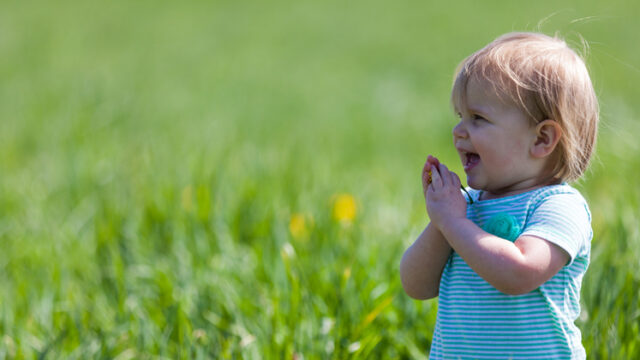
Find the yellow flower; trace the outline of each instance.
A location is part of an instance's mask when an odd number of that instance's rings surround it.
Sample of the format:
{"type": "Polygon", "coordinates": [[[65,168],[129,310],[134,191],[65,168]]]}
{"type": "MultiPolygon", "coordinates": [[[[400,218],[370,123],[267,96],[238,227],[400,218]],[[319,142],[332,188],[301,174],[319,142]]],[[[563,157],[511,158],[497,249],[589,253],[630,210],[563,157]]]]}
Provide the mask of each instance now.
{"type": "Polygon", "coordinates": [[[290,219],[289,228],[291,235],[295,238],[299,238],[305,236],[307,233],[307,226],[305,218],[303,214],[297,213],[292,214],[290,219]]]}
{"type": "Polygon", "coordinates": [[[334,219],[342,223],[349,224],[355,219],[357,212],[357,207],[355,198],[349,194],[344,193],[336,195],[333,206],[333,210],[332,214],[334,219]]]}

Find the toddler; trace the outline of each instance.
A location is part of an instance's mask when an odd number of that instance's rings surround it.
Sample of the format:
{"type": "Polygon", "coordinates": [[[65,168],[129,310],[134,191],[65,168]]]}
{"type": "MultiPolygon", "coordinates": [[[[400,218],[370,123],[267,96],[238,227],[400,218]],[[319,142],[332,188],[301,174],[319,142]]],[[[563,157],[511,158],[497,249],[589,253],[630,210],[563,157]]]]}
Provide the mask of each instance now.
{"type": "Polygon", "coordinates": [[[431,346],[430,359],[585,359],[580,332],[574,323],[580,312],[579,298],[582,278],[588,268],[592,235],[590,209],[581,194],[567,183],[578,179],[585,172],[595,144],[598,119],[598,103],[584,61],[560,39],[534,33],[511,33],[502,36],[464,60],[458,68],[452,90],[451,103],[460,120],[453,129],[453,140],[466,175],[469,188],[462,192],[460,179],[435,157],[429,155],[422,172],[423,189],[430,223],[404,254],[400,267],[401,280],[407,295],[417,299],[439,297],[437,318],[431,346]]]}

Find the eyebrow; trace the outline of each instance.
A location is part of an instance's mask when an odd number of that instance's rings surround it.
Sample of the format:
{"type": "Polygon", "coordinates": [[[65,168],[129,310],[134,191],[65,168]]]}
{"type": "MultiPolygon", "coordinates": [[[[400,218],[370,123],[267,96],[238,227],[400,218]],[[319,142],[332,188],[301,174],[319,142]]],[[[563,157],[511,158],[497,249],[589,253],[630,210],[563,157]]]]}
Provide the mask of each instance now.
{"type": "Polygon", "coordinates": [[[485,113],[489,111],[489,109],[490,108],[481,106],[477,107],[467,106],[467,109],[473,112],[480,112],[485,113]]]}
{"type": "MultiPolygon", "coordinates": [[[[490,115],[490,109],[485,107],[475,107],[465,106],[464,108],[468,111],[472,113],[488,116],[490,115]]],[[[460,112],[460,109],[457,107],[455,108],[456,112],[460,112]]]]}

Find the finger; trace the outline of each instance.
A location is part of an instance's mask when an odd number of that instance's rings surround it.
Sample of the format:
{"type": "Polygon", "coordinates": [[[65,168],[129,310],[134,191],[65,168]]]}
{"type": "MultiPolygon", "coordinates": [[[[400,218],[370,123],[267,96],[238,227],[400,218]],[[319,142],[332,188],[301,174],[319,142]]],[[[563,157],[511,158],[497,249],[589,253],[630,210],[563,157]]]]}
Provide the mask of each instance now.
{"type": "Polygon", "coordinates": [[[462,186],[461,181],[459,177],[456,173],[451,172],[453,181],[453,185],[457,188],[460,188],[462,186]]]}
{"type": "Polygon", "coordinates": [[[432,167],[431,177],[432,179],[431,184],[434,189],[437,189],[442,187],[443,186],[443,182],[441,176],[441,174],[439,168],[434,166],[435,167],[432,167]]]}
{"type": "Polygon", "coordinates": [[[427,175],[427,185],[431,184],[432,178],[432,172],[434,168],[438,166],[438,162],[439,163],[437,159],[431,155],[430,154],[425,165],[427,175]]]}
{"type": "Polygon", "coordinates": [[[444,186],[451,185],[453,184],[453,179],[452,181],[451,173],[448,169],[444,164],[440,164],[439,171],[440,169],[440,174],[444,186]]]}
{"type": "Polygon", "coordinates": [[[428,158],[425,163],[423,167],[423,173],[427,173],[431,171],[432,164],[430,162],[429,158],[428,158]]]}
{"type": "Polygon", "coordinates": [[[429,155],[427,161],[432,165],[437,167],[441,164],[440,163],[438,159],[438,158],[431,155],[429,155]]]}
{"type": "Polygon", "coordinates": [[[425,195],[425,197],[429,186],[430,176],[428,176],[426,172],[423,172],[421,179],[423,188],[423,195],[425,195]]]}
{"type": "Polygon", "coordinates": [[[421,177],[422,179],[423,188],[426,190],[431,181],[431,165],[427,160],[424,165],[422,171],[421,177]]]}

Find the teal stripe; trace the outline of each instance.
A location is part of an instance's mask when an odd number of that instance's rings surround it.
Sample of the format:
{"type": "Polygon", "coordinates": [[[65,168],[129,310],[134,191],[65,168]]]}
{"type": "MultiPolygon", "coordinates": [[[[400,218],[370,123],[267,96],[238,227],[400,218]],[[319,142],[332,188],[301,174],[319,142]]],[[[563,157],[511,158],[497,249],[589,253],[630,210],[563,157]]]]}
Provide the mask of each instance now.
{"type": "MultiPolygon", "coordinates": [[[[465,324],[465,328],[471,333],[477,330],[480,330],[484,333],[497,335],[500,334],[505,334],[509,336],[513,334],[534,334],[554,333],[558,330],[549,328],[547,323],[542,323],[538,325],[534,324],[531,324],[525,328],[514,329],[511,324],[495,324],[471,323],[469,324],[465,324]]],[[[459,327],[455,324],[445,325],[441,323],[440,330],[447,331],[458,331],[459,327]]]]}
{"type": "MultiPolygon", "coordinates": [[[[513,322],[518,322],[517,318],[527,317],[527,319],[536,319],[533,315],[542,312],[546,312],[547,308],[546,306],[538,306],[530,311],[523,311],[519,309],[506,309],[502,311],[498,310],[485,310],[481,307],[469,308],[461,308],[463,307],[446,309],[441,312],[443,316],[450,315],[448,316],[459,315],[463,310],[465,314],[464,318],[469,320],[476,319],[485,319],[483,318],[513,320],[515,316],[516,318],[513,322]]],[[[542,319],[547,319],[548,315],[540,317],[542,319]]]]}
{"type": "Polygon", "coordinates": [[[484,346],[477,343],[464,344],[459,342],[455,344],[457,349],[461,351],[470,350],[475,354],[495,354],[497,355],[506,353],[523,354],[530,354],[553,353],[553,352],[567,354],[571,354],[570,349],[561,350],[557,350],[558,344],[556,340],[552,342],[539,342],[503,344],[501,343],[492,343],[484,342],[484,346]]]}
{"type": "Polygon", "coordinates": [[[525,326],[537,320],[545,321],[549,319],[549,314],[531,316],[528,314],[519,314],[521,319],[514,320],[513,314],[499,316],[494,314],[489,316],[477,315],[472,315],[466,312],[464,314],[460,311],[447,312],[446,310],[440,311],[439,308],[438,314],[443,320],[452,319],[458,320],[461,319],[466,321],[481,320],[486,323],[489,324],[497,322],[507,322],[514,325],[520,325],[525,326]]]}
{"type": "MultiPolygon", "coordinates": [[[[458,302],[449,308],[454,309],[468,309],[477,308],[481,309],[485,311],[496,312],[504,311],[506,305],[500,304],[488,304],[484,306],[476,302],[472,303],[466,302],[458,302]]],[[[509,305],[508,309],[519,312],[528,310],[533,308],[537,309],[546,307],[546,304],[539,302],[526,301],[521,303],[519,302],[509,305]]]]}
{"type": "MultiPolygon", "coordinates": [[[[454,352],[450,349],[446,349],[452,354],[456,356],[442,355],[444,359],[460,359],[458,358],[467,359],[503,359],[507,358],[514,359],[522,359],[529,358],[536,355],[546,359],[561,359],[565,360],[571,358],[572,353],[570,350],[560,351],[552,351],[549,349],[542,349],[538,351],[532,350],[526,350],[520,351],[513,349],[497,351],[481,351],[477,349],[460,349],[456,348],[454,352]]],[[[432,358],[437,359],[437,356],[432,358]]]]}
{"type": "Polygon", "coordinates": [[[488,344],[486,347],[478,346],[478,344],[463,344],[458,341],[455,345],[458,354],[467,353],[476,355],[482,354],[487,355],[492,354],[498,358],[502,358],[506,354],[522,354],[531,355],[548,353],[546,354],[562,354],[566,356],[573,354],[569,348],[561,349],[555,344],[550,343],[544,344],[536,344],[534,343],[526,345],[519,344],[514,344],[511,346],[499,346],[496,344],[488,344]]]}
{"type": "MultiPolygon", "coordinates": [[[[481,333],[474,334],[465,338],[469,340],[473,338],[473,341],[482,340],[487,343],[492,342],[499,342],[521,340],[518,342],[530,342],[538,344],[542,343],[545,340],[549,340],[549,342],[557,342],[557,333],[544,328],[543,331],[535,331],[531,330],[527,332],[515,332],[507,334],[503,331],[484,331],[481,333]]],[[[454,337],[458,334],[456,329],[442,329],[442,335],[454,337]]]]}
{"type": "MultiPolygon", "coordinates": [[[[553,360],[557,359],[566,360],[568,356],[564,355],[557,355],[555,356],[546,354],[530,355],[514,357],[507,357],[503,354],[499,354],[499,358],[503,359],[520,360],[553,360]]],[[[460,355],[453,357],[442,357],[442,355],[435,355],[431,354],[430,359],[433,360],[447,359],[466,360],[495,360],[497,355],[478,355],[474,354],[465,356],[460,355]]]]}
{"type": "MultiPolygon", "coordinates": [[[[484,293],[479,291],[478,292],[464,288],[462,289],[457,289],[449,290],[450,293],[455,294],[453,293],[458,294],[463,296],[466,295],[474,296],[477,295],[492,295],[490,296],[483,296],[482,298],[484,301],[491,300],[491,297],[496,297],[495,294],[498,294],[503,298],[508,295],[501,293],[493,287],[492,290],[493,291],[484,293]]],[[[446,294],[448,290],[445,290],[441,289],[441,294],[446,294]]]]}

